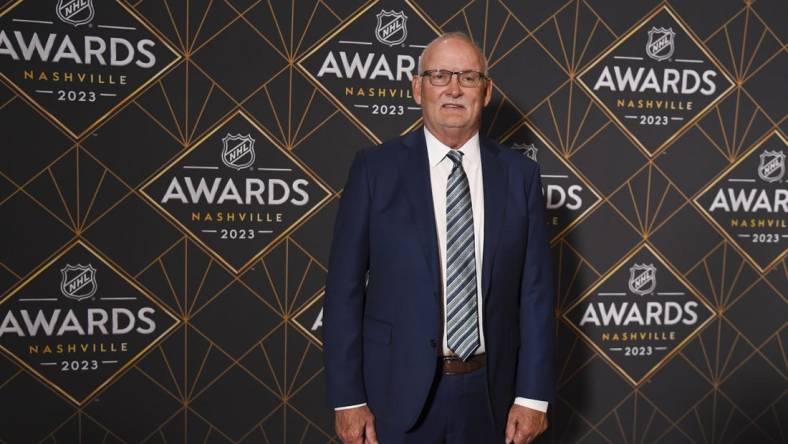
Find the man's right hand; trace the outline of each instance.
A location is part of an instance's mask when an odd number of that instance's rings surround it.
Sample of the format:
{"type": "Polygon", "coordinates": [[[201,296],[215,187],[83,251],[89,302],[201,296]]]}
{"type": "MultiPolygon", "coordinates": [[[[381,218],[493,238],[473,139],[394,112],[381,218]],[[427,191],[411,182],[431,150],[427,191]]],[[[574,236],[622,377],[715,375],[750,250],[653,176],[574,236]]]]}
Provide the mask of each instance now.
{"type": "Polygon", "coordinates": [[[378,444],[374,424],[374,416],[367,405],[352,408],[339,410],[335,412],[336,416],[335,423],[336,432],[344,444],[378,444]]]}

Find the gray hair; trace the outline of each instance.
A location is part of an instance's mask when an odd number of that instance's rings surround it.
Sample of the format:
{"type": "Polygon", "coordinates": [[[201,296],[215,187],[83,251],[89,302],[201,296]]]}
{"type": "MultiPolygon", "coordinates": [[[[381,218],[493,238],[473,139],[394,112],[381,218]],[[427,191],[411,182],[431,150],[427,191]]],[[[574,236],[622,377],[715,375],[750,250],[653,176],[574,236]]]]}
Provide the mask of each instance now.
{"type": "Polygon", "coordinates": [[[453,31],[444,33],[432,40],[423,50],[418,60],[417,74],[420,75],[422,72],[422,60],[424,56],[431,47],[436,44],[451,39],[459,39],[471,45],[476,51],[482,63],[482,71],[486,76],[488,73],[488,62],[482,50],[466,33],[459,31],[453,31]]]}

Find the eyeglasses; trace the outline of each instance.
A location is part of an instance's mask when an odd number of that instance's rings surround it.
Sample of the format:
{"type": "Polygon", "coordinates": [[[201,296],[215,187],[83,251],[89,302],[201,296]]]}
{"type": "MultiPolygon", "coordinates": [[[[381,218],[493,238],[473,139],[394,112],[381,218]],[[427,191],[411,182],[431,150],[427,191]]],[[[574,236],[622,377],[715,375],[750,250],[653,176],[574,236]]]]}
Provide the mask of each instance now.
{"type": "Polygon", "coordinates": [[[420,75],[423,77],[427,77],[432,86],[445,86],[449,84],[453,75],[457,75],[459,84],[464,87],[471,88],[479,86],[482,81],[488,79],[486,75],[480,72],[472,70],[468,70],[456,72],[442,69],[437,69],[433,70],[426,70],[420,75]]]}

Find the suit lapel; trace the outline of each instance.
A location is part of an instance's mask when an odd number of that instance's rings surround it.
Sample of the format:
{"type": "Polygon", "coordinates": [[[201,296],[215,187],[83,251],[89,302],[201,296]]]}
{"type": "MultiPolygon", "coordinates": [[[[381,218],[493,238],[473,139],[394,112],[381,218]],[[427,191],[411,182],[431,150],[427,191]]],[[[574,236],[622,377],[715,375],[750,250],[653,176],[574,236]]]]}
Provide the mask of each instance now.
{"type": "MultiPolygon", "coordinates": [[[[439,260],[437,238],[429,168],[429,163],[425,138],[423,130],[417,130],[402,138],[403,148],[400,152],[400,176],[404,185],[408,199],[412,208],[419,238],[428,270],[432,278],[434,289],[438,291],[440,287],[439,260]]],[[[439,291],[434,294],[440,295],[439,291]]]]}
{"type": "Polygon", "coordinates": [[[480,149],[482,168],[484,199],[484,241],[482,261],[482,290],[483,302],[487,303],[491,276],[491,272],[496,250],[500,240],[500,234],[507,197],[507,169],[498,155],[500,148],[486,138],[480,136],[480,149]]]}
{"type": "MultiPolygon", "coordinates": [[[[423,130],[417,130],[402,138],[403,148],[400,152],[399,161],[400,174],[402,178],[408,199],[411,205],[424,258],[432,279],[435,290],[440,290],[440,281],[438,247],[427,150],[423,130]]],[[[507,169],[498,155],[500,148],[484,137],[480,137],[480,154],[482,166],[484,201],[484,243],[482,261],[482,295],[485,303],[489,290],[493,260],[499,242],[507,195],[507,169]]]]}

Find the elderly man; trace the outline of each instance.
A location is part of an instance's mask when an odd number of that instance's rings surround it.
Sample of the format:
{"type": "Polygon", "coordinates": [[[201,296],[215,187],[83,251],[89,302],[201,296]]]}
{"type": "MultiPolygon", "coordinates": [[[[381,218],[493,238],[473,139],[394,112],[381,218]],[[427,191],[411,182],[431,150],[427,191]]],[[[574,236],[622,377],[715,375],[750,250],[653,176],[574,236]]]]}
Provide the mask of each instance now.
{"type": "Polygon", "coordinates": [[[492,89],[485,58],[478,47],[463,33],[448,33],[437,38],[425,48],[412,87],[414,99],[422,107],[424,127],[382,145],[359,151],[352,164],[336,220],[327,281],[324,311],[324,352],[328,402],[336,411],[336,431],[344,443],[459,443],[530,442],[547,428],[546,409],[553,396],[554,302],[551,265],[538,164],[479,135],[482,109],[490,101],[492,89]]]}

